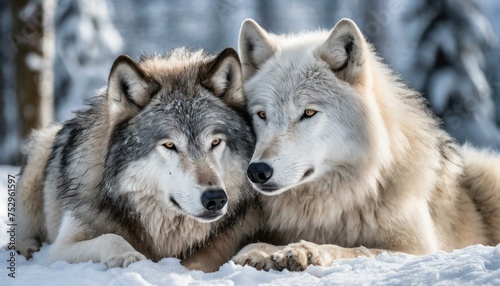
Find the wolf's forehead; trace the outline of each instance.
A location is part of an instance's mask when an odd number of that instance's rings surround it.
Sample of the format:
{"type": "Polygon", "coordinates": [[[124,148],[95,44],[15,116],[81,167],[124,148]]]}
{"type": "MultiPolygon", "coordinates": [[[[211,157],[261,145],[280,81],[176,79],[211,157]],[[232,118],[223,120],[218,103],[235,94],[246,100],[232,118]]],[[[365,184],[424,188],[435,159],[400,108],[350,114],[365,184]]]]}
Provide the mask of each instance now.
{"type": "Polygon", "coordinates": [[[193,138],[211,133],[224,132],[225,127],[233,123],[227,118],[224,106],[218,103],[216,98],[208,94],[202,94],[195,98],[187,98],[181,95],[167,99],[157,106],[165,116],[167,126],[173,131],[184,134],[185,136],[193,138]]]}
{"type": "Polygon", "coordinates": [[[298,60],[286,62],[279,57],[265,67],[266,71],[257,74],[249,83],[246,87],[248,99],[250,105],[263,105],[267,106],[271,105],[275,106],[279,109],[288,109],[292,106],[301,106],[309,104],[319,104],[320,98],[317,96],[324,92],[327,92],[330,87],[332,78],[325,66],[313,59],[310,63],[298,60]]]}
{"type": "Polygon", "coordinates": [[[181,91],[177,91],[173,93],[167,94],[159,99],[160,105],[162,109],[169,114],[172,114],[178,116],[184,116],[190,118],[194,115],[195,116],[198,114],[204,115],[209,113],[218,107],[215,101],[208,92],[200,91],[195,92],[194,96],[181,91]]]}

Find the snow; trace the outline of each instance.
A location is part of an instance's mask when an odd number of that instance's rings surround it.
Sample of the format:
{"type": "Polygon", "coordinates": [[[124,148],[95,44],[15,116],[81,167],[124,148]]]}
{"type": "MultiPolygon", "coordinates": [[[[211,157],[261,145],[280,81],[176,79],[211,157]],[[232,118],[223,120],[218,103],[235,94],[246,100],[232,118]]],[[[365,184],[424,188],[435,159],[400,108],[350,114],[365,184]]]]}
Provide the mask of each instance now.
{"type": "MultiPolygon", "coordinates": [[[[354,259],[336,261],[331,267],[310,266],[303,272],[276,271],[264,272],[248,266],[243,267],[230,262],[226,263],[216,273],[204,273],[200,271],[190,271],[181,266],[178,259],[165,258],[157,263],[146,261],[135,262],[126,268],[106,269],[103,264],[90,262],[75,264],[69,264],[63,261],[49,263],[47,259],[50,245],[44,245],[40,251],[34,254],[33,259],[27,260],[21,256],[16,256],[16,278],[7,277],[9,271],[5,264],[11,252],[2,247],[0,251],[0,285],[29,285],[46,286],[69,285],[75,286],[84,285],[235,285],[409,285],[500,285],[500,246],[494,247],[477,245],[447,253],[442,252],[424,256],[414,256],[403,254],[389,254],[385,253],[374,259],[362,257],[354,259]]],[[[17,175],[20,168],[0,165],[0,220],[4,223],[0,224],[0,246],[5,246],[7,242],[6,222],[7,214],[7,175],[17,175]]]]}
{"type": "MultiPolygon", "coordinates": [[[[47,264],[47,253],[50,246],[45,245],[29,262],[22,257],[17,256],[16,277],[5,280],[8,271],[4,266],[0,270],[0,277],[10,285],[30,285],[36,282],[38,286],[47,285],[66,285],[69,281],[73,286],[82,285],[229,285],[304,285],[309,284],[318,285],[404,285],[408,284],[417,285],[489,285],[500,285],[500,247],[473,246],[450,253],[441,253],[417,257],[401,254],[395,255],[383,254],[376,259],[364,258],[337,261],[330,267],[309,266],[304,272],[275,271],[263,272],[248,266],[243,267],[230,262],[223,265],[220,270],[214,273],[204,273],[200,271],[190,271],[181,266],[178,259],[166,258],[157,263],[146,261],[137,262],[124,269],[120,268],[106,269],[103,264],[89,262],[77,264],[69,264],[63,261],[47,264]]],[[[9,255],[8,251],[1,250],[0,261],[6,261],[9,255]]]]}

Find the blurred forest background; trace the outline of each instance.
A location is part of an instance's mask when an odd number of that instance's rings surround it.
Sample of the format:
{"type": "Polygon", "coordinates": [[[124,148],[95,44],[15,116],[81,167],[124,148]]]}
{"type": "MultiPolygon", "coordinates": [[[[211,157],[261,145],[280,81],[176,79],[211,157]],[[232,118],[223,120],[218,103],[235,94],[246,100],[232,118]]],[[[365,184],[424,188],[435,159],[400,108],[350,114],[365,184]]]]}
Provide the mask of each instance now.
{"type": "Polygon", "coordinates": [[[443,127],[462,143],[468,141],[475,145],[500,150],[500,49],[498,36],[500,31],[500,0],[360,0],[346,1],[336,0],[292,1],[194,0],[145,1],[123,0],[0,0],[0,59],[1,63],[0,86],[0,164],[20,164],[19,148],[30,130],[70,118],[73,111],[82,107],[85,99],[97,95],[99,89],[105,85],[112,62],[119,54],[126,53],[137,59],[141,53],[162,53],[184,44],[194,49],[204,48],[210,52],[217,52],[228,46],[236,48],[240,24],[246,18],[253,18],[265,28],[275,33],[286,33],[309,29],[331,29],[340,18],[349,17],[355,21],[380,54],[405,80],[410,86],[422,92],[437,115],[443,118],[443,127]]]}

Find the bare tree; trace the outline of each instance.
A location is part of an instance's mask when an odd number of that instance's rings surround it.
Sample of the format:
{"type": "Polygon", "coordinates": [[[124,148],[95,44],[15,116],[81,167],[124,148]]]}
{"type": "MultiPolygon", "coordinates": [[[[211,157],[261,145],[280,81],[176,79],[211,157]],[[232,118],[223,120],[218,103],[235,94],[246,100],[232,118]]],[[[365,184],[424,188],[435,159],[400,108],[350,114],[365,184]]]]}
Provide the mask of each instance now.
{"type": "MultiPolygon", "coordinates": [[[[3,94],[0,97],[0,147],[2,147],[5,143],[8,132],[8,117],[6,113],[5,114],[6,109],[5,109],[8,104],[7,101],[11,99],[9,94],[7,90],[9,83],[14,82],[7,78],[9,74],[6,67],[11,64],[10,59],[11,58],[10,47],[7,42],[3,41],[0,44],[0,62],[3,62],[0,72],[0,94],[3,94]]],[[[0,30],[3,34],[7,34],[10,27],[10,18],[9,11],[10,3],[7,1],[0,1],[0,30]]],[[[2,152],[1,156],[0,161],[6,161],[9,159],[5,158],[6,152],[2,152]]]]}
{"type": "Polygon", "coordinates": [[[20,134],[24,139],[30,133],[33,128],[39,128],[47,126],[52,121],[53,113],[53,79],[54,45],[54,26],[53,22],[56,0],[17,0],[12,2],[11,8],[12,22],[12,31],[10,38],[15,54],[16,77],[17,85],[18,112],[20,119],[20,134]]]}

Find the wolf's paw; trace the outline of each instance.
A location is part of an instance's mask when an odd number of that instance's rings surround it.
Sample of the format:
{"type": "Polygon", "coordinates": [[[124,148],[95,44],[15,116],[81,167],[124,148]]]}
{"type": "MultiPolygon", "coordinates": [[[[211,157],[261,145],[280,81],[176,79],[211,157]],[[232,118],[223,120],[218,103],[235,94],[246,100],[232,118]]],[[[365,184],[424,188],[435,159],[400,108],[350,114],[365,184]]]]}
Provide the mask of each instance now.
{"type": "Polygon", "coordinates": [[[18,253],[26,257],[27,259],[31,258],[33,253],[38,251],[39,250],[41,246],[40,242],[34,239],[30,239],[22,241],[17,241],[15,247],[18,253]]]}
{"type": "Polygon", "coordinates": [[[260,270],[265,269],[263,270],[268,270],[271,268],[268,268],[271,261],[270,260],[270,255],[260,250],[256,249],[255,249],[248,252],[236,255],[232,260],[235,264],[243,265],[248,265],[260,270]]]}
{"type": "Polygon", "coordinates": [[[274,269],[273,263],[270,259],[270,255],[283,247],[277,246],[265,243],[253,243],[242,248],[232,259],[235,264],[244,265],[248,265],[254,267],[259,270],[265,270],[274,269]]]}
{"type": "Polygon", "coordinates": [[[333,259],[328,252],[322,249],[320,245],[302,240],[300,242],[291,244],[280,250],[272,254],[270,258],[273,263],[271,264],[275,270],[280,270],[287,269],[291,271],[302,271],[310,265],[323,266],[329,266],[333,263],[333,259]]]}
{"type": "Polygon", "coordinates": [[[146,257],[142,254],[136,251],[132,251],[134,252],[127,252],[122,254],[110,256],[109,258],[102,262],[109,268],[120,267],[126,267],[130,264],[138,261],[145,260],[146,260],[146,257]]]}

